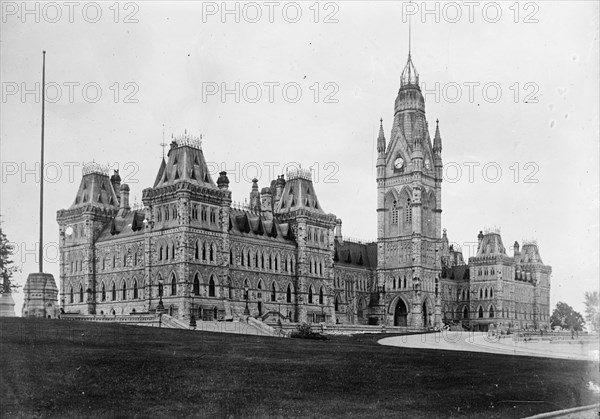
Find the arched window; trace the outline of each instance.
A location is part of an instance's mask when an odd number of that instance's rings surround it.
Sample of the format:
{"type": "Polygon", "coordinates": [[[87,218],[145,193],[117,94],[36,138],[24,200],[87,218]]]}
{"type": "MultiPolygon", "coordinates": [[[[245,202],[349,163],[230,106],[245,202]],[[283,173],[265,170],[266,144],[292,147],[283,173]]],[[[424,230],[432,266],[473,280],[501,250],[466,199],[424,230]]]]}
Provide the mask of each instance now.
{"type": "Polygon", "coordinates": [[[320,287],[319,294],[319,304],[321,304],[321,306],[324,302],[323,287],[320,287]]]}
{"type": "Polygon", "coordinates": [[[80,303],[84,301],[84,296],[83,287],[80,283],[79,292],[79,301],[80,303]]]}
{"type": "Polygon", "coordinates": [[[494,314],[494,310],[493,306],[490,306],[489,311],[489,317],[492,318],[493,318],[495,313],[494,314]]]}
{"type": "Polygon", "coordinates": [[[396,284],[397,286],[396,279],[396,278],[393,278],[393,289],[396,289],[396,284]]]}
{"type": "Polygon", "coordinates": [[[230,277],[228,277],[228,298],[231,299],[233,298],[233,288],[232,281],[230,277]]]}
{"type": "Polygon", "coordinates": [[[478,310],[478,316],[479,318],[483,318],[483,308],[480,306],[478,310]]]}
{"type": "Polygon", "coordinates": [[[123,256],[123,267],[126,267],[127,265],[127,256],[126,252],[123,256]]]}
{"type": "Polygon", "coordinates": [[[206,260],[206,243],[203,242],[202,247],[202,260],[206,260]]]}
{"type": "Polygon", "coordinates": [[[138,280],[134,279],[133,284],[133,297],[134,299],[138,299],[139,294],[138,293],[138,286],[137,281],[138,280]]]}
{"type": "Polygon", "coordinates": [[[463,319],[468,319],[469,317],[469,312],[467,307],[465,306],[463,310],[463,319]]]}
{"type": "Polygon", "coordinates": [[[175,259],[176,257],[175,251],[175,247],[173,243],[172,246],[171,251],[171,255],[172,259],[175,259]]]}
{"type": "Polygon", "coordinates": [[[265,261],[264,254],[261,253],[261,269],[264,269],[265,267],[265,261]]]}
{"type": "Polygon", "coordinates": [[[167,244],[165,247],[165,260],[168,260],[169,258],[169,247],[167,244]]]}
{"type": "Polygon", "coordinates": [[[260,299],[262,298],[262,294],[263,286],[262,280],[259,280],[257,287],[257,298],[260,299]]]}
{"type": "Polygon", "coordinates": [[[278,255],[276,255],[274,261],[274,265],[275,271],[278,271],[279,269],[278,259],[279,259],[278,255]]]}
{"type": "Polygon", "coordinates": [[[268,269],[271,270],[272,270],[272,256],[273,255],[269,254],[268,261],[268,269]]]}
{"type": "Polygon", "coordinates": [[[258,268],[259,266],[258,252],[256,252],[255,255],[255,268],[258,268]]]}
{"type": "Polygon", "coordinates": [[[391,224],[395,224],[394,225],[398,224],[398,214],[397,201],[395,200],[394,199],[391,211],[391,224]]]}
{"type": "Polygon", "coordinates": [[[247,279],[245,279],[244,282],[244,297],[246,300],[249,299],[249,295],[250,287],[247,279]]]}
{"type": "Polygon", "coordinates": [[[487,300],[488,296],[488,290],[486,287],[485,292],[485,297],[487,300]]]}
{"type": "Polygon", "coordinates": [[[311,260],[309,262],[309,273],[312,274],[313,272],[313,261],[311,257],[311,260]]]}
{"type": "Polygon", "coordinates": [[[212,276],[211,275],[209,282],[209,286],[208,293],[209,297],[215,297],[215,282],[212,276]]]}
{"type": "Polygon", "coordinates": [[[489,293],[490,298],[493,298],[493,288],[490,288],[490,295],[489,293]]]}
{"type": "Polygon", "coordinates": [[[163,248],[161,245],[159,248],[159,260],[162,260],[163,258],[163,248]]]}
{"type": "Polygon", "coordinates": [[[106,301],[106,290],[105,285],[106,284],[102,283],[101,288],[101,299],[102,301],[106,301]]]}
{"type": "Polygon", "coordinates": [[[196,241],[195,244],[195,251],[194,256],[195,254],[195,259],[198,259],[199,257],[199,248],[198,241],[196,241]]]}
{"type": "Polygon", "coordinates": [[[126,300],[127,298],[126,286],[126,282],[124,279],[122,286],[122,300],[126,300]]]}
{"type": "Polygon", "coordinates": [[[407,286],[407,282],[406,275],[403,280],[403,288],[406,288],[407,286]]]}
{"type": "Polygon", "coordinates": [[[479,298],[482,299],[483,297],[483,289],[480,289],[479,292],[479,298]]]}
{"type": "Polygon", "coordinates": [[[410,198],[407,198],[406,205],[405,216],[405,220],[407,224],[413,223],[412,222],[412,209],[411,202],[410,198]]]}
{"type": "Polygon", "coordinates": [[[193,286],[193,294],[197,296],[200,295],[200,283],[199,278],[197,272],[194,277],[193,286]]]}
{"type": "Polygon", "coordinates": [[[241,257],[240,262],[241,266],[244,266],[245,265],[244,258],[244,252],[242,249],[241,253],[241,257]]]}
{"type": "Polygon", "coordinates": [[[286,301],[287,303],[291,303],[292,301],[292,295],[291,284],[288,284],[286,295],[286,301]]]}
{"type": "Polygon", "coordinates": [[[162,297],[163,293],[163,285],[160,281],[158,284],[158,296],[161,297],[162,297]]]}
{"type": "Polygon", "coordinates": [[[275,282],[272,283],[271,292],[271,300],[272,302],[276,301],[276,289],[275,282]]]}
{"type": "Polygon", "coordinates": [[[211,244],[210,247],[210,252],[209,257],[210,255],[210,260],[211,262],[214,261],[214,244],[211,244]]]}
{"type": "Polygon", "coordinates": [[[322,268],[322,262],[319,262],[319,274],[321,277],[323,273],[322,268]]]}
{"type": "Polygon", "coordinates": [[[230,248],[229,257],[229,264],[232,265],[233,265],[233,252],[230,248]]]}
{"type": "Polygon", "coordinates": [[[176,277],[174,273],[173,273],[171,277],[171,295],[176,295],[177,293],[177,286],[176,277]]]}
{"type": "Polygon", "coordinates": [[[334,302],[334,309],[336,312],[339,311],[339,301],[337,296],[336,295],[334,302]]]}
{"type": "Polygon", "coordinates": [[[111,299],[112,301],[116,301],[117,297],[116,285],[113,281],[112,286],[111,294],[111,299]]]}
{"type": "Polygon", "coordinates": [[[312,284],[309,288],[308,297],[308,303],[311,304],[313,303],[313,293],[312,284]]]}

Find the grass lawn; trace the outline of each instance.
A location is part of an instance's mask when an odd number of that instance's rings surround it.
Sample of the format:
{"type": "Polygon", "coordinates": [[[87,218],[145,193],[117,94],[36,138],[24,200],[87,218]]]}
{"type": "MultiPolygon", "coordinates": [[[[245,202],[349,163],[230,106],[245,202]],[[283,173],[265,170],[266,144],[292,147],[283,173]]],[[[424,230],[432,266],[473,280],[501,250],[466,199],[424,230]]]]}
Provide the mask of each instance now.
{"type": "Polygon", "coordinates": [[[598,403],[598,396],[587,388],[588,381],[599,383],[598,364],[590,362],[459,352],[410,349],[380,346],[376,342],[380,336],[336,337],[326,341],[315,341],[221,334],[117,325],[37,319],[3,318],[0,323],[0,417],[112,418],[117,417],[286,417],[473,417],[521,417],[558,409],[598,403]]]}

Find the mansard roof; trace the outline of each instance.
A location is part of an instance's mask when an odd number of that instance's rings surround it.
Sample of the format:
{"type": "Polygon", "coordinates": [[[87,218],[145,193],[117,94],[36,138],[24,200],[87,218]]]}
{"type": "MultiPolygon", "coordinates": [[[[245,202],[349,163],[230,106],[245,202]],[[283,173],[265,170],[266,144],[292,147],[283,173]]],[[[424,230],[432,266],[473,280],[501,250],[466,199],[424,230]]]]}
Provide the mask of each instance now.
{"type": "Polygon", "coordinates": [[[377,269],[377,243],[362,243],[347,241],[340,241],[336,238],[334,242],[335,249],[334,262],[341,264],[346,264],[364,267],[370,269],[377,269]]]}
{"type": "Polygon", "coordinates": [[[496,232],[487,232],[483,237],[481,242],[479,245],[477,253],[477,257],[496,256],[506,256],[506,251],[501,238],[500,234],[496,232]]]}
{"type": "Polygon", "coordinates": [[[203,153],[201,146],[201,139],[187,134],[175,137],[171,143],[167,161],[162,161],[153,187],[156,188],[172,185],[181,182],[187,182],[201,186],[212,187],[210,188],[218,189],[210,175],[203,153]]]}
{"type": "Polygon", "coordinates": [[[71,209],[86,205],[90,205],[97,207],[114,209],[119,206],[117,195],[115,191],[108,175],[108,169],[101,166],[95,163],[87,164],[83,169],[83,176],[77,193],[74,201],[70,208],[71,209]]]}
{"type": "Polygon", "coordinates": [[[136,236],[143,236],[144,230],[144,222],[145,216],[143,212],[137,211],[126,211],[121,216],[121,212],[104,226],[97,239],[97,242],[102,242],[120,238],[136,236]]]}
{"type": "Polygon", "coordinates": [[[285,184],[280,200],[276,204],[274,209],[276,213],[286,213],[301,209],[305,209],[312,213],[325,214],[317,198],[310,171],[305,169],[288,170],[288,179],[285,184]]]}
{"type": "Polygon", "coordinates": [[[280,223],[275,219],[268,219],[262,214],[255,212],[242,209],[236,209],[232,208],[229,215],[229,233],[234,236],[248,237],[285,243],[295,243],[292,230],[288,223],[280,223]]]}
{"type": "Polygon", "coordinates": [[[538,247],[536,243],[530,242],[532,243],[525,243],[522,248],[520,254],[520,259],[519,257],[521,263],[538,263],[543,264],[539,251],[538,247]]]}

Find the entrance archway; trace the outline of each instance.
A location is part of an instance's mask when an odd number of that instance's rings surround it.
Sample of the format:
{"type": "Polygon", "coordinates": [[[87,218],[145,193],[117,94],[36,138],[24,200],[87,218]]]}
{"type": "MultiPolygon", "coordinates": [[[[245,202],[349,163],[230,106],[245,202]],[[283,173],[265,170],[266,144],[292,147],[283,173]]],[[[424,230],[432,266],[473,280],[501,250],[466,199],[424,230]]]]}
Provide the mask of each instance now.
{"type": "Polygon", "coordinates": [[[394,326],[401,326],[406,327],[407,325],[407,309],[402,299],[399,299],[394,312],[394,326]]]}

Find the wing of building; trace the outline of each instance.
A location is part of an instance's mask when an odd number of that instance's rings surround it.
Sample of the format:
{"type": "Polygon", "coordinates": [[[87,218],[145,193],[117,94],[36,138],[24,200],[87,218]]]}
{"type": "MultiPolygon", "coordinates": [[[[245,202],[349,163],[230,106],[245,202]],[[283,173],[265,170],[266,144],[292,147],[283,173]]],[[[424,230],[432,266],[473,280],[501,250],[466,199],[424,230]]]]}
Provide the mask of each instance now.
{"type": "Polygon", "coordinates": [[[341,232],[342,221],[321,207],[309,170],[292,170],[260,189],[256,178],[251,185],[249,205],[233,206],[227,173],[222,171],[215,184],[207,167],[200,139],[186,134],[173,138],[168,155],[161,163],[153,186],[143,191],[143,209],[130,208],[128,187],[119,177],[96,164],[86,166],[72,206],[56,213],[60,229],[60,301],[65,312],[104,315],[155,312],[160,304],[173,316],[184,320],[193,315],[205,320],[227,320],[252,314],[266,321],[321,322],[349,324],[384,324],[418,329],[453,324],[486,330],[490,327],[549,327],[550,267],[543,264],[536,243],[525,243],[521,252],[516,242],[513,258],[508,256],[498,232],[480,233],[477,255],[464,262],[461,251],[450,244],[441,226],[442,142],[438,120],[432,141],[418,74],[409,54],[395,102],[390,138],[387,142],[382,121],[377,142],[377,242],[363,243],[344,239],[341,232]]]}

